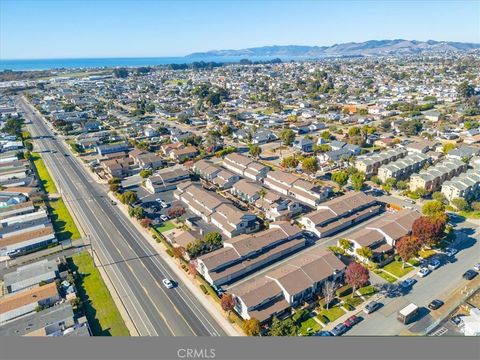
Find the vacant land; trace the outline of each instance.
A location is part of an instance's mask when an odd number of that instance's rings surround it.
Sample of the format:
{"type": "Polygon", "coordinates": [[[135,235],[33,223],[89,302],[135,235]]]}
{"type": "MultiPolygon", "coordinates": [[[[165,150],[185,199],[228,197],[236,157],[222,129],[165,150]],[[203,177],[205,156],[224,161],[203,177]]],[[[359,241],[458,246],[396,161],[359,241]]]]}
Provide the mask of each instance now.
{"type": "Polygon", "coordinates": [[[43,160],[40,155],[41,154],[36,153],[32,153],[31,156],[40,179],[41,185],[44,191],[50,194],[58,192],[57,188],[50,175],[45,165],[43,160]]]}
{"type": "Polygon", "coordinates": [[[109,292],[98,271],[94,266],[93,260],[88,252],[84,252],[76,254],[69,260],[69,264],[72,270],[77,272],[76,283],[77,290],[82,302],[82,306],[94,336],[129,336],[129,332],[109,292]]]}
{"type": "Polygon", "coordinates": [[[49,211],[53,226],[57,235],[58,240],[77,239],[81,237],[81,236],[77,227],[63,200],[61,199],[54,200],[47,201],[48,212],[49,211]]]}

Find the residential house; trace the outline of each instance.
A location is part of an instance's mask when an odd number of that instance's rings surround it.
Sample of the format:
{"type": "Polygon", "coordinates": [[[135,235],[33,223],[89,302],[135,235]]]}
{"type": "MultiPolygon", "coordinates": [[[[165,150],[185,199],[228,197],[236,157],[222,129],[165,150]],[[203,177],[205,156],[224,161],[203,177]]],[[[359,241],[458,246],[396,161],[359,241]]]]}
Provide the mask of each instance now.
{"type": "Polygon", "coordinates": [[[50,306],[60,299],[56,284],[55,282],[46,285],[29,289],[4,296],[0,298],[0,324],[27,314],[34,312],[37,306],[50,306]]]}
{"type": "Polygon", "coordinates": [[[8,294],[31,288],[36,286],[41,283],[48,283],[52,282],[59,277],[59,268],[58,270],[59,259],[53,260],[44,259],[33,263],[19,267],[13,272],[4,275],[4,286],[8,294]]]}

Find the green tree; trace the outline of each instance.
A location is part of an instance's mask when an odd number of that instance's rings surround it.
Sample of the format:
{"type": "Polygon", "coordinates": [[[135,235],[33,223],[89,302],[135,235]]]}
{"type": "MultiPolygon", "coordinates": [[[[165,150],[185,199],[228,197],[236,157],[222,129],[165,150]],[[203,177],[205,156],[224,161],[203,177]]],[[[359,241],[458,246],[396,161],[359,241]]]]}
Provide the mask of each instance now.
{"type": "Polygon", "coordinates": [[[307,157],[309,158],[305,158],[302,162],[302,168],[305,172],[309,174],[313,174],[317,172],[319,168],[319,166],[318,161],[316,157],[307,157]]]}
{"type": "Polygon", "coordinates": [[[147,178],[152,175],[153,171],[150,169],[144,169],[140,171],[140,176],[145,179],[146,178],[147,178]]]}
{"type": "Polygon", "coordinates": [[[134,203],[139,200],[138,199],[137,193],[133,191],[126,191],[126,192],[120,195],[120,201],[124,204],[129,204],[129,205],[134,203]]]}
{"type": "Polygon", "coordinates": [[[444,154],[448,154],[449,152],[453,150],[457,147],[455,143],[445,143],[442,147],[442,151],[444,154]]]}
{"type": "Polygon", "coordinates": [[[352,187],[355,191],[359,191],[363,188],[365,180],[365,174],[362,172],[358,172],[353,174],[350,176],[350,179],[352,187]]]}
{"type": "Polygon", "coordinates": [[[448,201],[447,200],[444,194],[440,192],[437,191],[432,194],[432,199],[440,202],[444,204],[448,201]]]}
{"type": "Polygon", "coordinates": [[[366,246],[364,246],[357,249],[356,252],[359,256],[363,257],[369,260],[373,255],[373,254],[372,250],[368,247],[366,246]]]}
{"type": "Polygon", "coordinates": [[[349,250],[353,247],[353,243],[347,239],[343,238],[339,240],[339,246],[345,250],[349,250]]]}
{"type": "Polygon", "coordinates": [[[251,318],[246,320],[243,324],[243,329],[246,335],[249,336],[258,336],[260,333],[260,323],[257,319],[253,318],[251,318]]]}
{"type": "Polygon", "coordinates": [[[285,157],[282,159],[281,166],[287,168],[293,168],[297,167],[299,163],[298,159],[294,156],[287,156],[289,157],[285,157]]]}
{"type": "Polygon", "coordinates": [[[227,136],[231,134],[232,132],[232,130],[229,125],[226,124],[222,126],[221,131],[221,135],[223,136],[227,136]]]}
{"type": "Polygon", "coordinates": [[[293,130],[289,129],[285,129],[280,132],[279,137],[283,143],[283,144],[290,147],[295,139],[295,134],[293,130]]]}
{"type": "Polygon", "coordinates": [[[409,184],[409,182],[404,180],[401,180],[396,183],[396,188],[400,190],[404,190],[408,188],[409,184]]]}
{"type": "Polygon", "coordinates": [[[262,151],[260,147],[261,146],[255,145],[250,145],[249,150],[249,154],[255,158],[258,159],[262,151]]]}
{"type": "Polygon", "coordinates": [[[210,232],[212,233],[207,233],[205,236],[204,241],[212,247],[210,248],[217,248],[221,246],[222,242],[222,235],[217,232],[210,232]]]}
{"type": "Polygon", "coordinates": [[[272,321],[272,324],[269,332],[271,336],[296,336],[297,334],[298,328],[294,321],[290,318],[283,320],[279,320],[278,318],[274,317],[272,321]]]}
{"type": "Polygon", "coordinates": [[[348,178],[348,173],[345,171],[338,171],[333,173],[331,179],[340,186],[343,186],[347,184],[348,178]]]}
{"type": "Polygon", "coordinates": [[[474,86],[470,84],[466,81],[460,83],[457,88],[457,92],[459,96],[465,99],[467,99],[475,95],[475,90],[474,86]]]}
{"type": "Polygon", "coordinates": [[[464,211],[469,210],[469,205],[467,201],[465,199],[461,198],[455,198],[451,200],[451,204],[459,211],[464,211]]]}
{"type": "Polygon", "coordinates": [[[331,138],[331,133],[328,131],[323,131],[321,134],[321,138],[325,140],[330,140],[331,138]]]}
{"type": "Polygon", "coordinates": [[[445,212],[445,205],[439,201],[435,200],[433,200],[425,203],[422,208],[422,211],[424,215],[434,217],[442,216],[445,212]]]}
{"type": "Polygon", "coordinates": [[[114,76],[118,78],[124,78],[128,77],[128,70],[125,68],[115,68],[113,72],[114,76]]]}

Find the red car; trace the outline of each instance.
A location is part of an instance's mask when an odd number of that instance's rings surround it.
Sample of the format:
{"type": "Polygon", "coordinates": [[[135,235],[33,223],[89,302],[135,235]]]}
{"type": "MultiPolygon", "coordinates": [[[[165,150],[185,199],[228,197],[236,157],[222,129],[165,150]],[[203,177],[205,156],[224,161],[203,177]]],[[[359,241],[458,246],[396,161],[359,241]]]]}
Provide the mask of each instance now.
{"type": "Polygon", "coordinates": [[[362,320],[358,317],[354,315],[350,317],[344,322],[344,325],[350,328],[352,327],[361,321],[362,320]]]}

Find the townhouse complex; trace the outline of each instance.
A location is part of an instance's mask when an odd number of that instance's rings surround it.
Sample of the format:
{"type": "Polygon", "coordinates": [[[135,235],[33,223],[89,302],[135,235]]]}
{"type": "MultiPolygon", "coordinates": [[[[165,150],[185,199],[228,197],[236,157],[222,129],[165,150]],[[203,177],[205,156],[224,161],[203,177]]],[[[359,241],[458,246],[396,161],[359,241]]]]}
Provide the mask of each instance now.
{"type": "Polygon", "coordinates": [[[451,180],[444,182],[441,188],[441,191],[449,201],[456,198],[465,198],[463,199],[477,198],[480,194],[480,173],[478,168],[468,170],[464,173],[451,179],[451,180]]]}
{"type": "Polygon", "coordinates": [[[383,165],[378,168],[378,177],[381,181],[385,182],[388,178],[393,178],[397,180],[401,180],[406,179],[412,174],[419,171],[426,163],[430,161],[430,157],[422,153],[412,154],[405,158],[400,159],[390,163],[386,165],[383,165]]]}
{"type": "Polygon", "coordinates": [[[364,173],[368,176],[377,174],[378,170],[381,166],[405,157],[408,153],[407,150],[400,148],[396,148],[383,151],[378,153],[374,153],[368,156],[364,156],[358,157],[355,163],[355,168],[360,171],[364,173]]]}
{"type": "Polygon", "coordinates": [[[421,171],[417,174],[413,174],[410,179],[410,190],[413,191],[417,189],[424,189],[431,192],[438,190],[444,182],[458,175],[467,169],[467,164],[460,160],[452,159],[446,159],[427,169],[421,171]]]}

